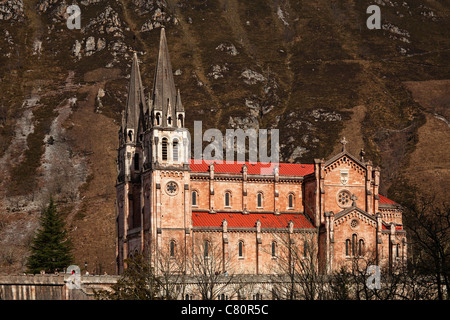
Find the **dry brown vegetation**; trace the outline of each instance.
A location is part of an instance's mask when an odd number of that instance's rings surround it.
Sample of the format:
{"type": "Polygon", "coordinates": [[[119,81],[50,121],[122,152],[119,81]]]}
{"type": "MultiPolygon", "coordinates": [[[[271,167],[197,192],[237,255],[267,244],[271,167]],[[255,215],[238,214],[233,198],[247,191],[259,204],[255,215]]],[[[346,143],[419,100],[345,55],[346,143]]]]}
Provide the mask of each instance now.
{"type": "MultiPolygon", "coordinates": [[[[280,129],[282,160],[309,163],[315,158],[327,158],[339,149],[339,140],[344,134],[349,141],[348,150],[357,155],[363,147],[367,158],[382,168],[382,192],[400,203],[411,200],[406,196],[412,187],[425,188],[447,197],[449,159],[448,151],[449,121],[450,41],[446,32],[450,26],[448,4],[428,0],[382,1],[382,24],[399,28],[368,30],[365,26],[367,1],[231,0],[205,1],[170,0],[161,10],[178,21],[167,22],[166,29],[173,69],[182,71],[174,78],[187,112],[186,126],[192,130],[194,120],[203,120],[203,127],[229,128],[231,122],[252,127],[280,129]],[[241,73],[248,69],[262,75],[265,80],[247,84],[241,73]],[[239,54],[233,55],[217,49],[220,44],[233,44],[239,54]],[[211,74],[215,65],[227,68],[216,80],[211,74]],[[304,153],[293,153],[299,146],[304,153]]],[[[140,1],[101,2],[82,7],[84,26],[105,11],[106,3],[117,13],[121,37],[111,33],[101,33],[98,24],[84,31],[66,29],[65,21],[56,15],[59,3],[51,4],[46,12],[35,10],[42,1],[25,1],[23,21],[0,21],[0,224],[0,253],[7,258],[0,266],[3,272],[17,272],[24,269],[18,257],[10,258],[6,248],[21,246],[20,256],[26,255],[26,241],[35,226],[36,216],[52,191],[62,214],[66,215],[76,247],[75,254],[79,266],[86,261],[90,272],[114,272],[114,215],[117,133],[120,114],[125,105],[131,50],[138,50],[143,80],[147,95],[151,90],[160,28],[141,32],[140,27],[152,17],[157,6],[143,14],[138,6],[140,1]],[[58,114],[58,108],[75,96],[77,100],[70,108],[71,114],[59,127],[65,129],[54,140],[65,159],[59,167],[59,173],[49,176],[43,165],[46,150],[52,150],[47,137],[58,114]],[[87,56],[84,44],[89,36],[105,40],[107,48],[87,56]],[[82,43],[81,59],[71,55],[76,40],[82,43]],[[26,224],[13,239],[6,230],[13,230],[18,222],[26,224]],[[30,109],[23,102],[36,94],[40,100],[30,109]],[[106,91],[99,109],[95,98],[100,87],[106,91]],[[41,51],[36,53],[33,46],[36,40],[42,41],[41,51]],[[58,182],[51,189],[47,181],[52,178],[58,182]],[[26,110],[32,110],[31,118],[27,118],[26,110]]]]}

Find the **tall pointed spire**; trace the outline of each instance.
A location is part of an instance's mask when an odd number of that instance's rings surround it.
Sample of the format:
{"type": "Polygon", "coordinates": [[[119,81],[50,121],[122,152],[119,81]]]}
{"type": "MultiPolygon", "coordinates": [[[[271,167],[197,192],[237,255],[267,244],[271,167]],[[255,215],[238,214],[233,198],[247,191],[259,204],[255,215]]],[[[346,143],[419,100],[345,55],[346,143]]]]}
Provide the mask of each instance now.
{"type": "Polygon", "coordinates": [[[184,108],[181,100],[180,90],[178,88],[177,94],[176,107],[176,111],[179,112],[184,112],[184,108]]]}
{"type": "Polygon", "coordinates": [[[139,129],[143,122],[143,114],[145,114],[147,106],[146,105],[144,91],[141,78],[138,62],[137,54],[134,51],[131,70],[127,101],[126,110],[125,122],[126,132],[124,132],[128,141],[136,141],[137,134],[139,129]],[[133,134],[130,134],[130,129],[132,130],[133,134]]]}
{"type": "Polygon", "coordinates": [[[154,111],[161,111],[161,116],[162,126],[174,126],[176,119],[177,97],[177,93],[175,87],[172,69],[168,49],[166,37],[164,28],[161,28],[160,41],[157,61],[154,79],[152,99],[153,105],[152,107],[154,111]]]}

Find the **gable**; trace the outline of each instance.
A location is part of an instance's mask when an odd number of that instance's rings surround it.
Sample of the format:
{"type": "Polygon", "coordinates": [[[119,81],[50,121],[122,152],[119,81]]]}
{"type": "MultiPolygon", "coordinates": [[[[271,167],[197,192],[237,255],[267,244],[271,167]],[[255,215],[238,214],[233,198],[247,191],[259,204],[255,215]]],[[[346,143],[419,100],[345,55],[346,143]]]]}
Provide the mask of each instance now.
{"type": "Polygon", "coordinates": [[[357,207],[351,207],[349,208],[344,210],[338,213],[334,216],[334,222],[335,226],[337,226],[352,220],[356,218],[357,219],[362,222],[375,228],[377,227],[377,222],[376,218],[369,214],[365,211],[357,207]]]}
{"type": "Polygon", "coordinates": [[[360,183],[364,181],[366,174],[367,169],[366,165],[351,155],[345,152],[343,152],[327,161],[324,165],[324,172],[327,180],[330,180],[336,183],[345,185],[350,179],[352,183],[360,183]]]}

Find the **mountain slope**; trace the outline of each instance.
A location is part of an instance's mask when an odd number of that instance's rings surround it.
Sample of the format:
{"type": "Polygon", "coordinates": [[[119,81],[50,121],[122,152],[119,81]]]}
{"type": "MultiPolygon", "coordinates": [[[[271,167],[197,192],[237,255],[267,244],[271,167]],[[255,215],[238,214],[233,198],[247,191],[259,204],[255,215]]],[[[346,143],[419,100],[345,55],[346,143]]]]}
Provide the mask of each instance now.
{"type": "Polygon", "coordinates": [[[115,254],[114,187],[116,175],[115,161],[120,114],[125,107],[127,84],[133,50],[138,52],[143,83],[149,95],[152,84],[160,26],[165,25],[176,85],[180,90],[186,110],[186,126],[192,130],[194,120],[203,121],[203,130],[213,127],[223,131],[228,128],[279,128],[282,161],[311,163],[315,158],[326,158],[339,150],[339,140],[344,134],[349,142],[348,149],[357,156],[364,147],[366,157],[382,168],[382,193],[401,203],[407,200],[406,195],[415,184],[421,192],[433,192],[443,187],[449,172],[449,154],[440,144],[449,137],[448,121],[450,65],[449,15],[450,3],[445,1],[290,0],[215,0],[126,1],[84,0],[79,3],[81,10],[81,30],[68,30],[66,23],[68,2],[52,0],[1,0],[0,5],[0,253],[0,269],[5,272],[22,271],[31,235],[37,226],[37,216],[51,193],[56,199],[60,210],[65,216],[76,247],[75,256],[80,267],[87,261],[89,272],[114,273],[115,254]],[[381,7],[382,30],[368,30],[366,9],[372,3],[381,7]],[[431,187],[425,181],[438,181],[431,187]]]}

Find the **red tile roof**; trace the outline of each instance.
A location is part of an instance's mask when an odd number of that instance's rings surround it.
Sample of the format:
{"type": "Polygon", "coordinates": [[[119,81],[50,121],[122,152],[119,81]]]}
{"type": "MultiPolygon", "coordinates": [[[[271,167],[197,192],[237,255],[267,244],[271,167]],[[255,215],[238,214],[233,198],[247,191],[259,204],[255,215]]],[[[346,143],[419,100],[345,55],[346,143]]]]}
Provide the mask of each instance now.
{"type": "Polygon", "coordinates": [[[256,226],[256,221],[260,220],[261,224],[261,228],[287,228],[291,219],[294,224],[294,228],[314,228],[311,222],[302,214],[283,214],[277,215],[270,213],[252,213],[248,214],[236,213],[217,213],[213,214],[206,212],[192,212],[193,226],[196,227],[222,227],[223,220],[226,219],[228,223],[228,227],[252,228],[256,226]]]}
{"type": "MultiPolygon", "coordinates": [[[[395,228],[395,230],[403,230],[403,226],[401,225],[396,225],[395,228]]],[[[382,225],[382,229],[385,230],[390,230],[390,227],[383,224],[382,225]]]]}
{"type": "Polygon", "coordinates": [[[392,200],[389,199],[385,197],[380,194],[379,197],[379,203],[382,204],[398,204],[392,200]]]}
{"type": "Polygon", "coordinates": [[[190,169],[194,172],[209,172],[209,164],[215,162],[215,167],[214,169],[215,173],[232,173],[237,174],[242,173],[242,167],[244,163],[247,165],[247,170],[248,174],[273,174],[273,169],[275,165],[279,165],[279,175],[284,176],[304,176],[314,172],[314,164],[275,163],[266,163],[258,162],[254,163],[238,161],[229,162],[225,161],[218,163],[217,161],[199,160],[190,159],[190,169]]]}

